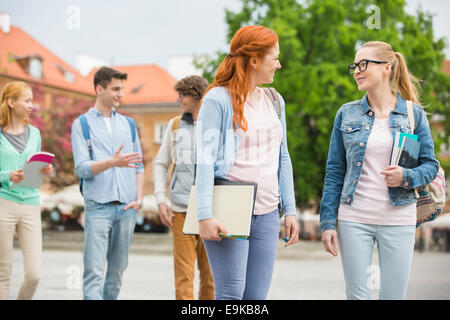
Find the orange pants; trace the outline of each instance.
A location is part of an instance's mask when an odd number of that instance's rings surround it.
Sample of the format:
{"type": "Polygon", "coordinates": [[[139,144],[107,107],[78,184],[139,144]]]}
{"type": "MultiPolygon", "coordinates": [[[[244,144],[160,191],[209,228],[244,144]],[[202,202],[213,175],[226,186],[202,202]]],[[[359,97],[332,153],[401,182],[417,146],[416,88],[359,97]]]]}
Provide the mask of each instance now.
{"type": "Polygon", "coordinates": [[[201,238],[197,235],[183,235],[183,229],[186,213],[182,212],[174,212],[173,225],[173,243],[174,265],[176,300],[194,300],[193,284],[195,263],[196,259],[200,275],[199,300],[214,300],[214,284],[210,269],[206,252],[201,238]]]}

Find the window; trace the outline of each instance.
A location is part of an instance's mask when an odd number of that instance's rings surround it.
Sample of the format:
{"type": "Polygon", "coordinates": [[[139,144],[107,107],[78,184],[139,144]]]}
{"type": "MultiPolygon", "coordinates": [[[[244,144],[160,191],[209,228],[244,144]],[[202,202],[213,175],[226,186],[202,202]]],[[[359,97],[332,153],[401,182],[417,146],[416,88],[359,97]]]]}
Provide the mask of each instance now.
{"type": "Polygon", "coordinates": [[[65,73],[64,71],[64,76],[66,81],[70,82],[74,82],[75,80],[75,75],[72,73],[68,71],[66,71],[65,73]]]}
{"type": "Polygon", "coordinates": [[[154,142],[160,144],[161,144],[166,130],[168,125],[168,123],[156,123],[155,126],[155,135],[154,142]]]}
{"type": "Polygon", "coordinates": [[[11,58],[17,62],[23,69],[26,72],[32,77],[38,79],[42,79],[43,77],[42,65],[42,61],[41,57],[34,55],[30,56],[12,56],[11,58]]]}
{"type": "Polygon", "coordinates": [[[38,79],[42,79],[42,62],[40,58],[35,57],[31,57],[30,59],[29,66],[29,73],[31,77],[38,79]]]}
{"type": "Polygon", "coordinates": [[[56,68],[61,72],[64,77],[66,81],[71,82],[73,83],[75,80],[75,75],[71,72],[67,70],[62,66],[60,64],[56,64],[56,68]]]}

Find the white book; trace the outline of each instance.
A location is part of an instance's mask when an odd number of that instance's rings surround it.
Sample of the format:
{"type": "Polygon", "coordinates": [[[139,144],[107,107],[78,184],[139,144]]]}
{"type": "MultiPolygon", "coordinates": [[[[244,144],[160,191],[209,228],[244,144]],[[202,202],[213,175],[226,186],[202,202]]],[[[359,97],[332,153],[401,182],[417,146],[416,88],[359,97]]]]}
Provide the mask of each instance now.
{"type": "Polygon", "coordinates": [[[397,163],[401,145],[400,144],[400,132],[396,130],[395,137],[392,151],[390,165],[396,165],[397,163]]]}
{"type": "Polygon", "coordinates": [[[55,155],[50,153],[44,152],[38,152],[33,154],[32,154],[22,168],[24,174],[24,178],[20,183],[15,183],[11,186],[11,190],[19,186],[33,188],[39,188],[43,181],[44,175],[40,173],[41,169],[51,163],[55,155]]]}
{"type": "MultiPolygon", "coordinates": [[[[248,237],[250,234],[251,220],[254,208],[257,187],[256,183],[248,182],[241,182],[227,181],[226,184],[219,184],[215,183],[213,192],[212,211],[213,216],[219,221],[232,237],[248,237]]],[[[192,185],[189,200],[183,232],[185,234],[199,234],[199,224],[197,216],[197,211],[196,190],[192,185]]]]}

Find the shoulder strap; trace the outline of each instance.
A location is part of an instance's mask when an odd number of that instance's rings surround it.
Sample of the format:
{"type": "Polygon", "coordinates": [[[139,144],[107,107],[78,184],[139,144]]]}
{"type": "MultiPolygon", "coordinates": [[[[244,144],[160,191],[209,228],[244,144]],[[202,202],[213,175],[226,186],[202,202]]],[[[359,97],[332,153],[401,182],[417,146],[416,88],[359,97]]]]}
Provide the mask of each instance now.
{"type": "Polygon", "coordinates": [[[412,133],[414,133],[415,127],[415,122],[413,109],[413,105],[411,100],[407,100],[406,103],[407,107],[408,115],[409,120],[412,133]]]}
{"type": "Polygon", "coordinates": [[[90,137],[90,130],[88,122],[85,114],[81,114],[78,118],[79,118],[81,126],[82,126],[82,132],[85,139],[86,140],[89,152],[90,159],[92,159],[92,149],[90,137]]]}
{"type": "MultiPolygon", "coordinates": [[[[179,128],[180,127],[180,123],[182,116],[183,115],[179,115],[179,116],[174,117],[171,125],[171,129],[173,138],[173,141],[172,141],[174,148],[175,146],[176,138],[175,133],[179,128]]],[[[175,170],[176,160],[176,151],[172,152],[173,158],[172,156],[172,161],[169,167],[168,172],[168,180],[171,181],[171,179],[175,170]]]]}
{"type": "Polygon", "coordinates": [[[278,95],[277,90],[272,87],[268,88],[264,88],[264,90],[266,93],[271,99],[276,112],[279,119],[281,120],[281,104],[278,95]]]}
{"type": "Polygon", "coordinates": [[[90,130],[85,114],[81,114],[78,118],[79,118],[82,128],[83,135],[86,140],[89,140],[90,138],[90,130]]]}
{"type": "Polygon", "coordinates": [[[171,129],[173,133],[177,130],[178,130],[180,126],[180,123],[182,116],[180,115],[175,117],[174,116],[172,124],[171,129]]]}
{"type": "MultiPolygon", "coordinates": [[[[83,136],[87,143],[89,154],[90,159],[92,159],[92,149],[90,137],[90,128],[85,114],[81,114],[78,118],[80,122],[82,129],[83,136]]],[[[83,196],[83,179],[79,177],[80,192],[83,196]]]]}
{"type": "Polygon", "coordinates": [[[127,116],[125,116],[129,124],[131,132],[132,138],[132,142],[135,143],[136,139],[136,128],[135,121],[131,118],[127,116]]]}
{"type": "MultiPolygon", "coordinates": [[[[80,121],[82,128],[83,135],[88,144],[88,148],[90,155],[91,160],[92,158],[92,148],[90,136],[90,128],[85,114],[83,114],[78,117],[80,121]]],[[[134,121],[132,118],[125,116],[129,124],[132,138],[132,142],[135,143],[136,139],[136,126],[134,121]]]]}

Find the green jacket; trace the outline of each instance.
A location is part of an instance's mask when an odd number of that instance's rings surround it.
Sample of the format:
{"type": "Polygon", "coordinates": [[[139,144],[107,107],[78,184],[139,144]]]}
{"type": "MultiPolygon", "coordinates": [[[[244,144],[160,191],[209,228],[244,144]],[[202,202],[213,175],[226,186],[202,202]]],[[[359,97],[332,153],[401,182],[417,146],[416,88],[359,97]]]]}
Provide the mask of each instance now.
{"type": "Polygon", "coordinates": [[[21,169],[31,155],[41,150],[41,138],[39,130],[33,126],[29,124],[30,132],[28,141],[22,153],[19,153],[13,145],[0,132],[0,181],[1,185],[0,190],[0,198],[22,204],[39,205],[39,188],[18,187],[10,190],[12,183],[9,176],[11,171],[21,169]]]}

